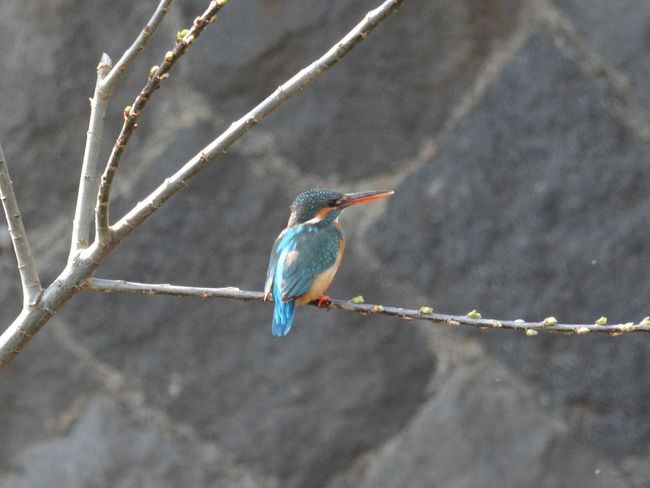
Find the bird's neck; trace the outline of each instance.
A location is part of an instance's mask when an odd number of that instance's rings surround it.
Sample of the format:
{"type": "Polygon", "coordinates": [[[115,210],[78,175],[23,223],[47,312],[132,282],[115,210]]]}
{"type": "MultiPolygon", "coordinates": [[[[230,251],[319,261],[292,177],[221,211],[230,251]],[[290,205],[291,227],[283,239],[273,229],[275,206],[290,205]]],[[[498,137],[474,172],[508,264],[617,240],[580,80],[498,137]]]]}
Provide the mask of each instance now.
{"type": "Polygon", "coordinates": [[[335,209],[330,211],[317,213],[315,217],[303,223],[309,225],[313,225],[320,228],[326,227],[337,221],[338,217],[342,210],[335,209]]]}

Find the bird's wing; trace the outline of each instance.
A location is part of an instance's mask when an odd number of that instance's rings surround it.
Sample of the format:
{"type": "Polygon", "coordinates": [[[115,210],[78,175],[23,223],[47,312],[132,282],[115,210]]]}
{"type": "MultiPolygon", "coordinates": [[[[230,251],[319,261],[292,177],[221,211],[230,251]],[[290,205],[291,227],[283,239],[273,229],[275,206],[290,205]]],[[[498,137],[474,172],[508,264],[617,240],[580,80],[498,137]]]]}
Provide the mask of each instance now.
{"type": "Polygon", "coordinates": [[[264,300],[267,300],[270,295],[274,276],[279,257],[281,253],[280,247],[283,241],[283,239],[289,229],[285,229],[278,237],[273,245],[269,261],[269,265],[267,271],[264,289],[264,300]]]}
{"type": "Polygon", "coordinates": [[[336,228],[330,227],[320,229],[314,226],[305,226],[303,231],[295,237],[296,247],[286,254],[280,287],[283,300],[294,299],[308,292],[315,278],[328,269],[336,262],[339,250],[340,233],[336,228]]]}
{"type": "Polygon", "coordinates": [[[336,261],[339,251],[340,232],[335,227],[329,227],[322,229],[308,225],[291,228],[278,238],[271,254],[271,261],[267,275],[267,285],[269,293],[274,279],[279,279],[280,292],[283,300],[293,299],[308,292],[315,278],[333,265],[336,261]]]}

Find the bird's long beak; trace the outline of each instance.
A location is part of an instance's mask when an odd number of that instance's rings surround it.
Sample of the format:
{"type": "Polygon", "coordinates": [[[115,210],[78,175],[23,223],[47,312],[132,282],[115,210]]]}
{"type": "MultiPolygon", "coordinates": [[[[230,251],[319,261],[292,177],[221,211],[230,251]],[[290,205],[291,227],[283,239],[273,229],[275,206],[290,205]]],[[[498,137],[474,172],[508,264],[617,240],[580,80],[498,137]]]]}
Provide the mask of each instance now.
{"type": "Polygon", "coordinates": [[[364,192],[361,192],[344,194],[339,200],[336,205],[336,208],[342,209],[350,206],[368,202],[390,196],[394,194],[394,191],[368,191],[364,192]]]}

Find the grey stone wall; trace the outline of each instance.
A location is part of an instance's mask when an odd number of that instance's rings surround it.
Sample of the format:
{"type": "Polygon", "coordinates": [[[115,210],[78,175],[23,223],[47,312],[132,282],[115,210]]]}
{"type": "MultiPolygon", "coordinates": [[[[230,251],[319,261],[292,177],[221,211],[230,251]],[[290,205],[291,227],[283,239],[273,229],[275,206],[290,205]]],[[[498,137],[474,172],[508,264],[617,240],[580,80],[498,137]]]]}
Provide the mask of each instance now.
{"type": "MultiPolygon", "coordinates": [[[[343,218],[349,249],[330,294],[343,298],[361,294],[373,302],[409,306],[432,305],[440,312],[463,313],[476,308],[489,317],[589,321],[606,314],[612,322],[638,320],[650,313],[650,14],[646,0],[410,0],[329,74],[248,134],[118,249],[98,275],[133,280],[261,289],[270,245],[287,220],[289,202],[300,191],[318,185],[344,190],[396,188],[389,202],[348,210],[343,218]]],[[[43,329],[0,380],[0,487],[445,487],[650,487],[650,341],[642,335],[607,337],[524,336],[510,332],[449,329],[393,319],[299,309],[293,333],[281,340],[271,337],[269,305],[168,298],[82,295],[76,297],[43,329]]],[[[66,257],[95,67],[102,50],[116,58],[136,34],[157,2],[4,0],[0,8],[0,133],[44,281],[56,276],[66,257]]],[[[117,176],[113,217],[121,214],[248,108],[341,37],[377,0],[232,0],[148,107],[117,176]]],[[[114,97],[107,128],[108,138],[118,130],[122,111],[175,36],[203,8],[205,1],[180,0],[114,97]]],[[[7,325],[19,309],[20,291],[10,241],[0,233],[0,323],[7,325]]]]}

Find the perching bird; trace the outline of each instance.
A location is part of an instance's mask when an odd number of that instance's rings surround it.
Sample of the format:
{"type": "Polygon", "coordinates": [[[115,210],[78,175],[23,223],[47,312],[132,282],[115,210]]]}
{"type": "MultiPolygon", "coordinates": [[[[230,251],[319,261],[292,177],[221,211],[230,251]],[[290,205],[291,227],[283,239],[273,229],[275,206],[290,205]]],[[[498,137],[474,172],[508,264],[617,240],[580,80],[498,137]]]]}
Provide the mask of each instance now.
{"type": "Polygon", "coordinates": [[[317,188],[299,194],[290,207],[291,212],[287,227],[280,233],[272,248],[264,291],[264,301],[272,294],[274,303],[274,311],[272,323],[272,332],[274,336],[285,336],[292,327],[295,306],[309,303],[316,300],[320,303],[329,299],[322,295],[330,285],[340,265],[345,246],[341,226],[337,219],[344,208],[393,195],[394,191],[373,191],[344,194],[329,190],[317,188]]]}

